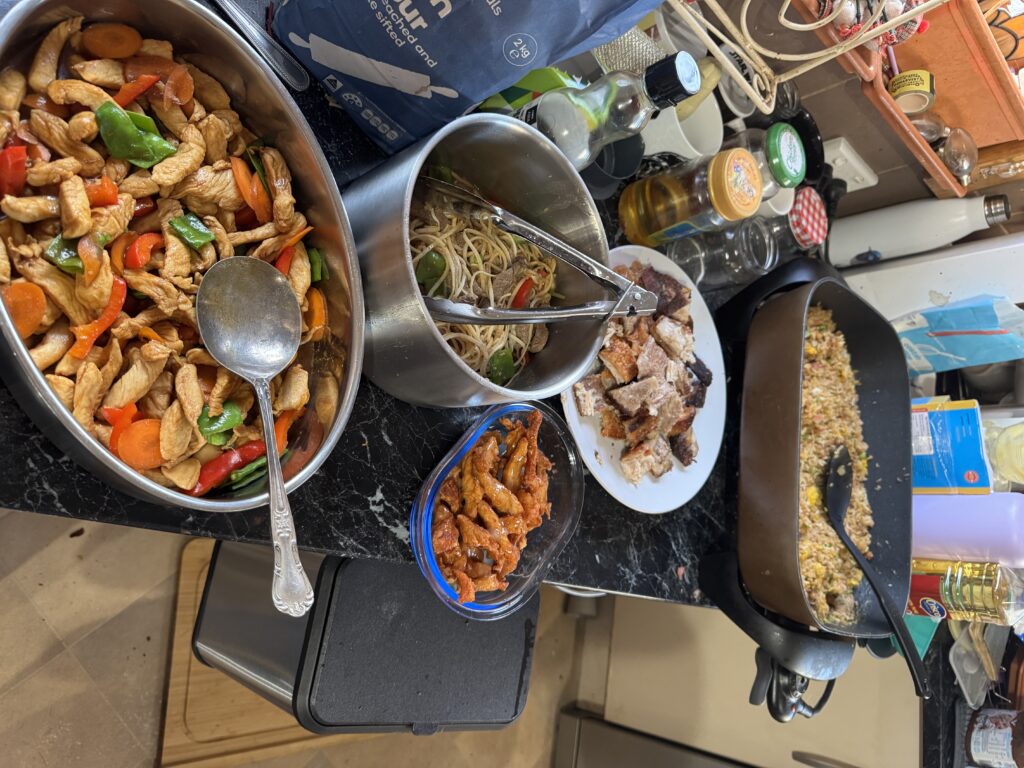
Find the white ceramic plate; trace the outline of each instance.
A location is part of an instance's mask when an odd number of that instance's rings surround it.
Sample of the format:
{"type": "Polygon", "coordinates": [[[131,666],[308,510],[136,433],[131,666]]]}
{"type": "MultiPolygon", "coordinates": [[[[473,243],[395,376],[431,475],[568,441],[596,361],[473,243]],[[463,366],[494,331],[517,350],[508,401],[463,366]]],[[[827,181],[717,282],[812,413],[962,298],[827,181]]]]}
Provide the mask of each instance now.
{"type": "Polygon", "coordinates": [[[613,249],[609,255],[609,266],[627,265],[638,261],[674,278],[691,288],[691,314],[693,321],[696,354],[711,370],[713,379],[706,396],[705,406],[698,411],[693,426],[698,447],[697,461],[685,468],[673,457],[674,468],[660,478],[645,476],[638,485],[629,484],[621,470],[619,458],[625,445],[624,441],[607,438],[600,434],[600,416],[580,417],[571,388],[561,394],[565,417],[586,466],[598,482],[620,503],[643,513],[658,514],[675,510],[693,498],[705,483],[715,464],[723,438],[726,410],[726,393],[724,365],[720,343],[711,313],[697,289],[682,269],[661,253],[646,247],[629,245],[613,249]]]}

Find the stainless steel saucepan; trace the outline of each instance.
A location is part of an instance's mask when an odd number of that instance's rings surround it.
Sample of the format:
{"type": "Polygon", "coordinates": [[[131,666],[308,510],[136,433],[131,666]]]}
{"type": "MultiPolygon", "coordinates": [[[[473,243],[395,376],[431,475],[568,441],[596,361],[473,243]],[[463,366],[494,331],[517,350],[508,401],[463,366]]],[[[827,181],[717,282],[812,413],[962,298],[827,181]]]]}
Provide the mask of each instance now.
{"type": "MultiPolygon", "coordinates": [[[[470,184],[484,198],[551,234],[602,264],[607,264],[607,243],[599,215],[582,179],[552,142],[530,126],[507,116],[478,113],[459,119],[397,155],[351,185],[342,196],[350,214],[363,274],[368,315],[364,371],[373,382],[400,399],[416,404],[443,407],[470,406],[548,397],[561,392],[586,373],[601,345],[605,321],[599,318],[552,324],[548,343],[513,380],[514,388],[498,386],[466,365],[443,339],[425,305],[414,273],[409,245],[411,200],[418,176],[432,165],[440,165],[470,184]]],[[[557,271],[556,289],[563,297],[555,305],[574,306],[609,298],[603,288],[577,269],[565,268],[557,271]]]]}

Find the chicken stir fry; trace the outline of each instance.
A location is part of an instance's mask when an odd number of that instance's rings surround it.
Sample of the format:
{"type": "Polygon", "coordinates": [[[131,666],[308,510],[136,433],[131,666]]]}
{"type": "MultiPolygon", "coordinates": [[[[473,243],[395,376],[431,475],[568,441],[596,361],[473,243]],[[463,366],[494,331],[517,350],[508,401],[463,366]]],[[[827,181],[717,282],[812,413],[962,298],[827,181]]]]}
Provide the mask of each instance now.
{"type": "Polygon", "coordinates": [[[505,590],[508,586],[506,578],[516,567],[527,542],[527,533],[541,525],[544,518],[550,516],[551,505],[548,501],[548,474],[553,465],[538,447],[538,434],[542,419],[541,412],[534,410],[529,413],[526,424],[509,419],[502,419],[503,431],[491,430],[484,434],[440,486],[432,520],[432,546],[442,574],[458,593],[459,602],[473,602],[478,591],[505,590]]]}
{"type": "MultiPolygon", "coordinates": [[[[237,256],[270,260],[289,280],[303,311],[303,344],[321,341],[327,336],[327,304],[319,283],[329,277],[322,254],[303,240],[312,231],[293,196],[290,171],[282,154],[258,140],[242,123],[225,89],[211,76],[179,58],[169,41],[146,39],[132,27],[115,23],[84,24],[79,16],[60,22],[44,38],[27,73],[10,68],[0,72],[0,205],[0,281],[4,304],[38,369],[79,424],[131,468],[166,486],[199,496],[221,486],[236,489],[261,478],[267,461],[252,387],[216,363],[204,349],[196,329],[195,297],[204,272],[221,259],[237,256]]],[[[310,400],[310,376],[295,362],[272,384],[278,448],[285,450],[290,427],[302,417],[310,400]]],[[[310,414],[326,426],[334,416],[318,401],[310,414]]]]}

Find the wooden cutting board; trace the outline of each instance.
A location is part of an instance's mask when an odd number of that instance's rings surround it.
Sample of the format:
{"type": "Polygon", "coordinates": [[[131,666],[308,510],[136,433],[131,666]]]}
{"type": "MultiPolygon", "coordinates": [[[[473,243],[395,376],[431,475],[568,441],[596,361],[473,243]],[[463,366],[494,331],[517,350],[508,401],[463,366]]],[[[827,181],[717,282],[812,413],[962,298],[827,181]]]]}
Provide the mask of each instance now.
{"type": "Polygon", "coordinates": [[[311,733],[300,726],[291,714],[282,710],[217,670],[206,666],[195,658],[191,649],[192,633],[214,545],[212,540],[194,539],[184,547],[181,559],[160,762],[160,766],[187,766],[191,768],[221,768],[248,764],[254,761],[315,750],[328,745],[373,738],[374,734],[321,736],[311,733]]]}

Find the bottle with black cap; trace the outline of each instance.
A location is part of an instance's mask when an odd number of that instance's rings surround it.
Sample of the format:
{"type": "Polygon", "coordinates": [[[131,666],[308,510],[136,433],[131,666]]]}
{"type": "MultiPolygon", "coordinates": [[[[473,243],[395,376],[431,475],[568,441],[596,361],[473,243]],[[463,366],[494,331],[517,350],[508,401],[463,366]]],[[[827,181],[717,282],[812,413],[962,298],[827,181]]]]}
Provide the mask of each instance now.
{"type": "Polygon", "coordinates": [[[679,52],[648,67],[642,76],[623,71],[610,72],[585,88],[562,88],[546,92],[516,112],[514,116],[536,127],[556,144],[578,171],[588,166],[605,145],[641,132],[658,110],[670,107],[698,93],[701,83],[700,71],[693,57],[684,52],[679,52]]]}

